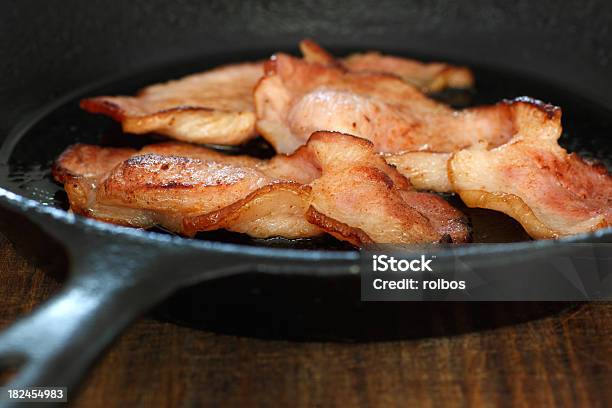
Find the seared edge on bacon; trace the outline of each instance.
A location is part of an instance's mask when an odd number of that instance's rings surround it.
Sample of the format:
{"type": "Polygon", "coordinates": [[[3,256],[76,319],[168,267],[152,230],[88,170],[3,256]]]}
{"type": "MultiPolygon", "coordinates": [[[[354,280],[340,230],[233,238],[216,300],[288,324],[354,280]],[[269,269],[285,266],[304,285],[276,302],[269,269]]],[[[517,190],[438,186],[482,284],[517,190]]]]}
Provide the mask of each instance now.
{"type": "Polygon", "coordinates": [[[207,71],[164,83],[146,87],[135,96],[100,96],[81,100],[81,107],[89,112],[103,114],[121,123],[124,132],[139,134],[154,132],[182,141],[204,144],[238,145],[255,136],[255,116],[253,109],[252,93],[255,85],[263,73],[262,63],[240,63],[220,67],[207,71]]]}

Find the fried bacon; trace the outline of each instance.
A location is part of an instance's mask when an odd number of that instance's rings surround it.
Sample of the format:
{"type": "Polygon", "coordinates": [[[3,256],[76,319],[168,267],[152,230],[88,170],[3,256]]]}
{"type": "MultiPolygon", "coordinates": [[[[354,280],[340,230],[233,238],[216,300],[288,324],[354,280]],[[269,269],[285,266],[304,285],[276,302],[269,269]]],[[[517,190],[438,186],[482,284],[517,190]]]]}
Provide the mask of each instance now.
{"type": "Polygon", "coordinates": [[[400,243],[453,241],[464,242],[470,237],[463,215],[438,196],[412,190],[410,183],[376,153],[369,142],[355,137],[319,131],[311,137],[309,143],[290,156],[279,155],[269,160],[260,160],[249,157],[224,155],[206,148],[177,143],[166,143],[148,146],[140,151],[83,145],[72,146],[63,153],[54,165],[53,174],[64,185],[74,212],[113,223],[144,228],[158,225],[181,234],[191,236],[197,232],[223,228],[257,237],[283,236],[289,238],[311,237],[326,232],[359,246],[374,242],[400,243]]]}
{"type": "Polygon", "coordinates": [[[157,225],[178,233],[191,236],[196,232],[220,228],[247,233],[255,237],[282,236],[293,238],[315,236],[323,232],[304,219],[304,202],[293,198],[303,186],[299,183],[320,172],[308,163],[298,163],[298,156],[293,160],[285,159],[278,163],[281,158],[264,161],[244,156],[227,156],[206,148],[173,142],[150,145],[141,150],[108,148],[86,145],[75,145],[67,149],[54,164],[53,174],[57,181],[64,184],[73,212],[120,225],[147,228],[157,225]],[[201,218],[197,225],[193,219],[200,215],[207,215],[206,222],[201,218]],[[270,202],[272,196],[280,197],[282,202],[270,202]],[[253,209],[253,203],[268,203],[253,209]]]}
{"type": "Polygon", "coordinates": [[[475,80],[469,69],[441,63],[428,63],[372,52],[337,58],[309,39],[300,42],[303,60],[279,53],[266,62],[228,65],[163,84],[149,86],[134,96],[103,96],[81,100],[81,107],[89,112],[101,113],[121,122],[125,133],[157,132],[179,140],[203,144],[237,145],[260,133],[280,154],[269,160],[222,154],[214,150],[183,143],[164,143],[147,146],[140,150],[79,145],[68,148],[57,160],[52,171],[56,180],[65,186],[73,212],[120,225],[148,228],[157,225],[186,236],[221,228],[260,238],[270,237],[303,238],[327,233],[358,246],[374,243],[466,242],[471,238],[463,215],[438,196],[413,189],[458,193],[467,206],[499,210],[518,220],[533,238],[555,238],[612,226],[612,178],[604,167],[588,163],[557,145],[561,130],[561,109],[527,98],[457,111],[424,95],[446,88],[470,88],[475,80]]]}
{"type": "Polygon", "coordinates": [[[405,81],[420,88],[423,92],[436,92],[448,88],[466,89],[474,86],[474,77],[469,68],[456,66],[438,62],[426,63],[411,59],[382,54],[374,51],[352,54],[342,59],[337,59],[327,51],[311,40],[302,40],[300,44],[300,49],[306,61],[315,63],[340,66],[350,71],[357,72],[387,73],[397,75],[405,81]]]}
{"type": "Polygon", "coordinates": [[[305,143],[311,133],[318,130],[336,131],[355,135],[372,141],[379,152],[396,153],[407,151],[422,151],[451,152],[484,141],[493,145],[498,145],[508,140],[513,130],[509,109],[505,104],[456,111],[429,98],[416,88],[393,75],[377,73],[349,72],[340,67],[308,62],[285,54],[278,54],[265,65],[266,76],[256,86],[254,96],[257,119],[256,129],[281,153],[290,153],[305,143]]]}
{"type": "Polygon", "coordinates": [[[371,143],[365,140],[329,132],[318,132],[313,134],[306,148],[311,151],[322,170],[322,175],[311,183],[311,204],[307,216],[308,220],[318,225],[330,234],[359,246],[369,243],[402,243],[451,241],[462,242],[469,240],[469,233],[464,216],[437,195],[415,192],[407,179],[385,162],[383,158],[376,154],[371,143]]]}
{"type": "Polygon", "coordinates": [[[356,72],[360,71],[367,72],[380,72],[391,73],[399,76],[405,81],[418,87],[425,92],[437,92],[447,88],[451,88],[464,89],[473,87],[474,83],[474,78],[472,72],[466,67],[459,67],[439,62],[425,63],[410,59],[387,55],[372,51],[370,52],[353,54],[343,59],[344,66],[350,70],[356,72]]]}
{"type": "Polygon", "coordinates": [[[312,63],[320,64],[325,65],[334,65],[342,68],[343,66],[341,60],[336,59],[333,55],[326,50],[317,43],[309,39],[305,39],[299,42],[299,48],[305,61],[312,63]]]}
{"type": "Polygon", "coordinates": [[[561,134],[561,110],[557,107],[525,101],[518,101],[512,105],[515,119],[516,133],[510,141],[500,146],[489,149],[477,146],[454,153],[448,164],[448,173],[451,186],[468,206],[486,208],[503,212],[516,219],[532,237],[538,239],[555,238],[578,233],[592,231],[612,225],[612,179],[604,167],[588,163],[559,146],[557,141],[561,134]]]}
{"type": "Polygon", "coordinates": [[[253,111],[252,92],[255,85],[263,73],[262,63],[240,63],[220,67],[162,84],[157,84],[144,88],[135,96],[101,96],[81,100],[81,107],[89,112],[103,114],[121,122],[124,132],[139,134],[154,132],[165,135],[178,140],[203,144],[219,144],[234,145],[242,143],[254,136],[255,115],[253,111]]]}
{"type": "MultiPolygon", "coordinates": [[[[417,189],[439,192],[453,192],[453,188],[448,178],[447,163],[450,158],[452,153],[461,149],[444,152],[420,151],[410,151],[397,154],[386,154],[385,157],[388,163],[393,165],[405,176],[406,176],[417,189]]],[[[514,130],[516,119],[515,117],[516,113],[515,105],[522,104],[532,105],[536,108],[544,103],[528,97],[520,97],[513,100],[506,100],[501,102],[497,105],[500,109],[504,109],[508,119],[512,124],[514,130]]],[[[472,146],[465,146],[464,148],[474,147],[487,148],[494,148],[506,142],[511,139],[500,138],[487,141],[481,140],[472,146]]]]}
{"type": "Polygon", "coordinates": [[[398,154],[389,154],[384,156],[388,163],[395,166],[399,172],[409,179],[411,183],[416,189],[439,192],[452,192],[452,187],[448,179],[447,166],[451,153],[424,152],[409,152],[398,154]]]}
{"type": "MultiPolygon", "coordinates": [[[[179,140],[193,143],[233,145],[241,144],[255,135],[255,117],[253,105],[253,89],[263,73],[262,63],[241,63],[221,67],[162,84],[157,84],[144,88],[135,96],[100,96],[81,100],[81,107],[90,112],[106,115],[121,123],[125,132],[139,134],[154,132],[179,140]]],[[[466,87],[471,85],[467,79],[471,75],[467,69],[439,63],[425,64],[416,61],[371,53],[353,55],[344,60],[336,59],[313,41],[305,40],[299,43],[305,59],[347,70],[375,72],[387,72],[429,90],[438,90],[446,86],[466,87]]]]}

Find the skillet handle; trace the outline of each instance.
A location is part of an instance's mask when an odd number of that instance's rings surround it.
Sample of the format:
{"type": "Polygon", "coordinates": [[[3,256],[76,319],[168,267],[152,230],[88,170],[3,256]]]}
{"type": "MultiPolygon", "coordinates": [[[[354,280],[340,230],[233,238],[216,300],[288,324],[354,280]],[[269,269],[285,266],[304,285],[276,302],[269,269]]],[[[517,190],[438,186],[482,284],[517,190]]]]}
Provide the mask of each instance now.
{"type": "MultiPolygon", "coordinates": [[[[173,291],[172,285],[163,285],[154,279],[144,280],[137,277],[150,269],[156,257],[145,259],[138,257],[130,259],[100,248],[96,255],[85,254],[78,257],[73,256],[74,264],[71,277],[60,292],[29,315],[19,320],[0,335],[0,370],[22,362],[7,388],[17,388],[53,386],[67,388],[67,399],[76,394],[76,386],[95,359],[132,320],[173,291]],[[100,257],[107,257],[102,263],[100,257]]],[[[3,394],[0,398],[0,407],[23,406],[22,402],[7,399],[3,394]]]]}

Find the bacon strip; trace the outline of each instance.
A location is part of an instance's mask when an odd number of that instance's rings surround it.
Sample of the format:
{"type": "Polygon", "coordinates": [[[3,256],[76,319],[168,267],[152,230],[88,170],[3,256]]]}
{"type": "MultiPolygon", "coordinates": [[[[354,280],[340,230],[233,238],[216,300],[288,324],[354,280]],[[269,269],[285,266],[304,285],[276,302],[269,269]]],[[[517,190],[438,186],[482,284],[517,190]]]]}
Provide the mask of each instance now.
{"type": "Polygon", "coordinates": [[[278,54],[265,65],[266,76],[256,86],[254,95],[257,118],[257,129],[280,153],[291,153],[305,143],[311,133],[318,130],[336,131],[355,135],[372,141],[379,152],[396,153],[407,151],[422,151],[451,152],[484,141],[493,145],[498,145],[508,140],[514,131],[509,109],[505,104],[456,111],[429,98],[416,88],[393,75],[376,73],[348,72],[341,67],[312,63],[284,54],[278,54]]]}
{"type": "Polygon", "coordinates": [[[101,96],[81,100],[81,107],[88,112],[106,115],[121,123],[124,132],[139,134],[154,132],[183,141],[204,144],[218,144],[233,145],[240,144],[255,136],[255,115],[253,111],[252,94],[253,88],[263,73],[262,63],[241,63],[224,66],[169,82],[146,87],[135,96],[101,96]]]}
{"type": "MultiPolygon", "coordinates": [[[[178,143],[162,143],[147,146],[141,150],[108,148],[86,145],[75,145],[67,149],[55,163],[53,173],[56,180],[64,184],[72,209],[76,213],[120,225],[147,228],[157,225],[178,233],[191,236],[197,232],[219,228],[248,233],[253,237],[284,236],[288,238],[308,237],[322,234],[321,230],[306,221],[303,215],[305,211],[301,200],[285,201],[285,205],[277,203],[267,209],[268,217],[262,216],[264,205],[251,211],[252,203],[261,202],[260,196],[272,196],[291,189],[298,191],[302,186],[299,181],[306,181],[319,174],[319,170],[297,156],[293,159],[281,158],[264,161],[244,156],[227,156],[209,149],[178,143]],[[224,214],[223,218],[217,216],[218,223],[210,222],[196,229],[188,219],[203,213],[213,220],[215,214],[224,214]],[[243,203],[243,208],[235,203],[243,203]]],[[[284,199],[292,196],[285,194],[284,199]]]]}
{"type": "Polygon", "coordinates": [[[510,141],[498,147],[466,149],[453,154],[448,165],[448,173],[451,186],[468,206],[486,208],[503,212],[519,221],[528,233],[535,239],[556,238],[577,233],[594,231],[612,225],[612,178],[604,167],[587,163],[575,154],[570,154],[557,143],[561,133],[561,110],[550,105],[536,104],[524,101],[512,104],[517,132],[510,141]]]}
{"type": "MultiPolygon", "coordinates": [[[[262,63],[241,63],[223,66],[162,84],[153,85],[143,89],[135,96],[100,96],[81,100],[81,107],[88,112],[106,115],[121,123],[124,132],[138,134],[154,132],[179,140],[193,143],[208,144],[238,145],[255,136],[255,118],[252,91],[263,72],[262,63]]],[[[353,55],[344,60],[338,60],[314,42],[305,39],[300,44],[305,59],[354,71],[389,72],[429,90],[438,90],[446,86],[471,87],[469,70],[440,63],[424,64],[417,61],[371,53],[353,55]]]]}
{"type": "Polygon", "coordinates": [[[305,61],[312,63],[320,64],[325,65],[334,65],[341,68],[344,66],[341,61],[337,59],[330,53],[322,47],[317,43],[309,39],[305,39],[299,42],[299,48],[305,61]]]}
{"type": "Polygon", "coordinates": [[[452,192],[452,187],[448,178],[447,167],[447,163],[451,156],[451,153],[445,153],[427,152],[409,152],[398,154],[389,154],[384,156],[388,163],[395,166],[399,172],[409,179],[412,184],[416,189],[439,192],[452,192]]]}
{"type": "Polygon", "coordinates": [[[283,236],[289,238],[311,237],[326,232],[359,246],[373,242],[399,243],[452,241],[463,242],[469,239],[469,232],[462,214],[438,196],[413,191],[407,180],[381,158],[367,141],[346,135],[318,132],[311,137],[309,143],[291,156],[277,156],[269,161],[242,156],[227,156],[205,148],[176,143],[167,143],[148,146],[140,151],[75,145],[62,154],[54,166],[54,177],[65,186],[73,212],[119,224],[145,228],[155,225],[189,236],[201,231],[223,228],[257,237],[283,236]]]}
{"type": "Polygon", "coordinates": [[[467,242],[469,235],[465,217],[440,197],[433,194],[415,192],[407,179],[385,162],[383,158],[376,154],[371,143],[362,139],[326,132],[317,132],[311,137],[307,147],[312,152],[322,169],[322,176],[312,182],[311,206],[306,217],[330,234],[359,246],[369,243],[398,243],[437,242],[444,240],[455,242],[467,242]]]}
{"type": "Polygon", "coordinates": [[[352,54],[342,59],[337,59],[327,51],[311,40],[302,40],[300,44],[300,49],[306,61],[320,64],[335,65],[354,72],[365,72],[394,74],[425,92],[437,92],[447,88],[453,88],[464,89],[474,87],[474,77],[470,69],[466,67],[455,66],[439,62],[425,63],[417,60],[382,54],[374,51],[352,54]]]}
{"type": "MultiPolygon", "coordinates": [[[[397,154],[386,154],[385,157],[388,163],[396,166],[401,173],[408,178],[415,187],[420,190],[424,190],[447,193],[454,191],[448,177],[447,165],[452,153],[461,150],[458,146],[457,149],[442,152],[422,151],[409,151],[397,154]]],[[[526,97],[520,97],[513,100],[506,100],[501,102],[496,106],[500,107],[504,106],[508,121],[512,124],[512,128],[516,129],[516,111],[515,106],[519,104],[533,105],[534,109],[545,104],[541,101],[526,97]]],[[[464,148],[478,147],[483,148],[491,148],[496,147],[510,140],[510,138],[505,139],[494,139],[489,141],[481,140],[471,146],[465,146],[464,148]]]]}

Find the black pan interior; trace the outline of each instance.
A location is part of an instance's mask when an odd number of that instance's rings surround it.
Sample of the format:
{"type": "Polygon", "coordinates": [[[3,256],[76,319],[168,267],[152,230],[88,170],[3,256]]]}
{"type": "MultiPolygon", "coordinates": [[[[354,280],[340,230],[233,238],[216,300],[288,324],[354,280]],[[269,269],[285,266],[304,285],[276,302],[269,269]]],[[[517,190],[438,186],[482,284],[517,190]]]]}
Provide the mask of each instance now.
{"type": "MultiPolygon", "coordinates": [[[[19,194],[38,201],[44,205],[67,209],[67,200],[62,188],[51,180],[50,169],[52,162],[68,145],[79,142],[115,146],[141,146],[147,143],[164,140],[161,136],[152,134],[145,136],[123,134],[118,124],[105,117],[88,114],[78,108],[78,99],[84,96],[104,94],[131,94],[147,84],[163,81],[231,62],[266,58],[275,51],[270,49],[242,53],[207,55],[195,60],[183,61],[137,73],[78,91],[66,100],[6,139],[0,151],[0,178],[2,185],[19,194]]],[[[504,70],[472,65],[478,83],[474,91],[447,91],[433,96],[438,99],[460,108],[477,105],[494,103],[506,98],[528,95],[562,107],[564,132],[560,144],[587,158],[598,160],[612,170],[612,146],[608,139],[612,131],[612,112],[558,87],[504,70]]],[[[492,211],[466,208],[456,196],[446,196],[450,201],[468,215],[472,221],[474,242],[516,242],[530,239],[518,223],[506,216],[492,211]]],[[[350,246],[330,237],[299,240],[274,239],[258,240],[239,234],[221,231],[200,234],[195,238],[248,245],[314,249],[352,250],[350,246]]],[[[264,158],[274,155],[272,148],[262,139],[258,138],[244,146],[236,148],[220,148],[230,154],[247,154],[264,158]]],[[[428,56],[416,55],[406,52],[405,56],[427,59],[447,60],[443,55],[428,56]]],[[[356,47],[352,49],[333,49],[334,54],[341,55],[361,49],[356,47]]]]}

